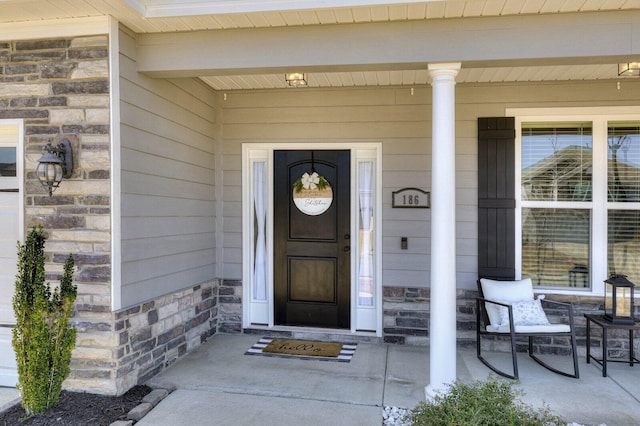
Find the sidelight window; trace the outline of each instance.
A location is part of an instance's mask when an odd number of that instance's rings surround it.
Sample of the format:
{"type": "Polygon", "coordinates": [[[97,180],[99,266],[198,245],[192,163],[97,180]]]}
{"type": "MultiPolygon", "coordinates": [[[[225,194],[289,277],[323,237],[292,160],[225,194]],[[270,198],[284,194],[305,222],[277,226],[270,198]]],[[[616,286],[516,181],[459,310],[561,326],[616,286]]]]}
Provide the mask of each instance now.
{"type": "Polygon", "coordinates": [[[374,274],[373,253],[373,217],[374,197],[373,186],[374,178],[373,174],[374,168],[373,161],[359,162],[359,202],[360,224],[359,228],[360,234],[359,259],[358,284],[358,304],[362,306],[372,306],[374,294],[374,282],[373,278],[374,274]]]}
{"type": "Polygon", "coordinates": [[[257,161],[253,163],[253,181],[254,209],[255,213],[254,216],[255,228],[254,226],[255,240],[253,294],[253,299],[262,301],[267,299],[267,270],[266,259],[267,255],[266,242],[266,224],[267,202],[267,173],[266,162],[262,161],[257,161]]]}

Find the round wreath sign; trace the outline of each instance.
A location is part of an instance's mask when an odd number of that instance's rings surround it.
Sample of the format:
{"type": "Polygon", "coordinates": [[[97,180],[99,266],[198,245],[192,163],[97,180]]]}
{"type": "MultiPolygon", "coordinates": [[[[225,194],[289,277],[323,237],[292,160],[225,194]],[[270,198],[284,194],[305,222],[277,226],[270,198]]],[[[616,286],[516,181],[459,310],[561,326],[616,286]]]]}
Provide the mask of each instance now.
{"type": "Polygon", "coordinates": [[[322,214],[331,206],[333,198],[332,188],[327,180],[316,172],[310,174],[305,172],[300,179],[294,182],[293,189],[293,199],[296,206],[301,212],[307,215],[314,216],[322,214]]]}

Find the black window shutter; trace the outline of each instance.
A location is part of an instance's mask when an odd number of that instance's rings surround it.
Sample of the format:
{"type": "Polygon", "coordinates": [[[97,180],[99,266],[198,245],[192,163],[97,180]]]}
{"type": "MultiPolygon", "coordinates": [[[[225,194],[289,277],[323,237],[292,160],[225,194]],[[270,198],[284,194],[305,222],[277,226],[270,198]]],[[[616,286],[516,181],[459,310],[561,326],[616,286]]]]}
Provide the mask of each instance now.
{"type": "Polygon", "coordinates": [[[503,279],[515,279],[515,119],[511,117],[501,117],[497,118],[478,118],[478,272],[480,277],[503,279]]]}

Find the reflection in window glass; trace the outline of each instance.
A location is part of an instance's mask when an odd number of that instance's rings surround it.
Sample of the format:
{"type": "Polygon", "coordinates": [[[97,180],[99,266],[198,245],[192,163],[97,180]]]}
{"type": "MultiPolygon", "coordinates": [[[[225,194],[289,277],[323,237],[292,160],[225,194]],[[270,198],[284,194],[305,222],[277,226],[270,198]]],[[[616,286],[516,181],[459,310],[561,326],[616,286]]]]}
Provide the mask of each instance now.
{"type": "Polygon", "coordinates": [[[608,264],[608,275],[615,273],[626,275],[631,282],[640,283],[640,263],[638,259],[640,255],[640,211],[634,210],[608,210],[608,242],[607,246],[608,264]]]}
{"type": "Polygon", "coordinates": [[[592,175],[592,128],[591,123],[523,123],[522,128],[521,156],[522,172],[522,199],[530,201],[591,201],[592,175]]]}
{"type": "Polygon", "coordinates": [[[583,209],[522,208],[522,277],[531,277],[535,286],[556,287],[566,287],[570,286],[587,287],[590,281],[588,277],[589,272],[590,218],[590,210],[583,209]]]}
{"type": "Polygon", "coordinates": [[[374,181],[374,164],[370,161],[359,163],[359,194],[360,226],[359,234],[360,241],[358,289],[358,304],[361,306],[373,306],[374,302],[374,276],[373,253],[373,233],[374,181]]]}
{"type": "MultiPolygon", "coordinates": [[[[640,122],[609,122],[607,142],[608,154],[607,181],[608,201],[619,203],[635,203],[640,202],[640,122]]],[[[637,260],[640,256],[640,210],[629,210],[609,209],[607,213],[608,232],[607,237],[607,270],[608,274],[616,273],[626,275],[631,282],[640,283],[640,264],[637,260]]]]}
{"type": "Polygon", "coordinates": [[[267,191],[266,162],[262,161],[253,163],[254,193],[254,203],[255,242],[254,286],[253,291],[253,297],[257,300],[266,300],[267,296],[267,269],[266,224],[267,202],[267,191]]]}
{"type": "Polygon", "coordinates": [[[16,177],[16,147],[0,147],[0,176],[5,177],[16,177]]]}
{"type": "Polygon", "coordinates": [[[608,200],[612,202],[640,202],[640,123],[636,122],[609,122],[607,143],[608,147],[608,200]]]}

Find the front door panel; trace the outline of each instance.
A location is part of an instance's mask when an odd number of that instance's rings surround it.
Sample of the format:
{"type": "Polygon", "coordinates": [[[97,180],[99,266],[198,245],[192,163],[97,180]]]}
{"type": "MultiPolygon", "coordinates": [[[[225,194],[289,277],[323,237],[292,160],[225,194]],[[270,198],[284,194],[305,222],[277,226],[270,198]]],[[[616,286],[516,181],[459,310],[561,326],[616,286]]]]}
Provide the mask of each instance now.
{"type": "Polygon", "coordinates": [[[274,151],[274,271],[275,323],[279,325],[292,325],[341,328],[350,328],[350,151],[274,151]],[[304,175],[314,173],[325,179],[331,191],[330,203],[319,213],[313,210],[315,199],[306,200],[307,204],[311,204],[311,209],[307,210],[304,205],[297,206],[294,200],[294,189],[304,175]]]}

